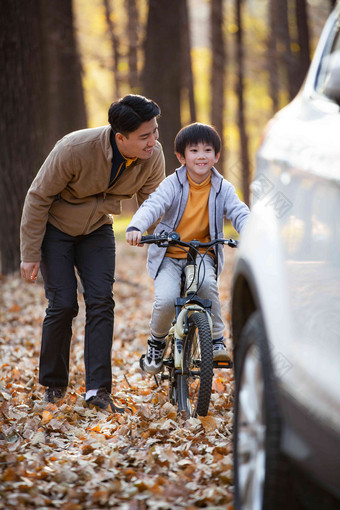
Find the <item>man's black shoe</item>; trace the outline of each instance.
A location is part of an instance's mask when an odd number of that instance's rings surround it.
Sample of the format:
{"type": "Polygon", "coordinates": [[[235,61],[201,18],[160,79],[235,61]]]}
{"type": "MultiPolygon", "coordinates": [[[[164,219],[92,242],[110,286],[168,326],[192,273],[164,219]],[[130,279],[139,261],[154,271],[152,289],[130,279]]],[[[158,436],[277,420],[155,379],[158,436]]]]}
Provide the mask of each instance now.
{"type": "Polygon", "coordinates": [[[100,387],[102,388],[99,388],[96,395],[91,397],[87,400],[86,401],[87,404],[91,404],[102,409],[107,409],[109,406],[113,413],[118,413],[122,414],[125,413],[125,408],[121,408],[116,406],[113,402],[111,397],[108,391],[105,387],[100,387]]]}
{"type": "Polygon", "coordinates": [[[53,404],[59,401],[60,400],[64,397],[66,393],[67,387],[47,387],[45,391],[44,398],[45,401],[53,404]]]}

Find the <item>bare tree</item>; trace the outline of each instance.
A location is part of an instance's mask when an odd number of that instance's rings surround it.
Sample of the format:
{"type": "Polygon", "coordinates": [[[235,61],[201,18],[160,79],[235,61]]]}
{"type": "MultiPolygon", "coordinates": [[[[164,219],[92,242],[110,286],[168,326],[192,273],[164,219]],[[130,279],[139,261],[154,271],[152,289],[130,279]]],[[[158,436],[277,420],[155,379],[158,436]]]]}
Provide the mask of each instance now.
{"type": "Polygon", "coordinates": [[[294,9],[288,9],[289,5],[288,0],[270,0],[269,5],[268,67],[269,71],[270,94],[272,99],[274,112],[279,109],[278,99],[279,93],[279,82],[288,90],[289,99],[292,99],[298,93],[310,64],[310,42],[307,7],[306,0],[294,0],[294,9]],[[291,26],[296,25],[297,31],[297,39],[293,39],[291,26]],[[292,52],[292,43],[296,43],[295,45],[298,51],[292,52]]]}
{"type": "Polygon", "coordinates": [[[118,98],[121,96],[120,89],[120,82],[119,71],[118,71],[120,59],[119,43],[118,38],[116,34],[115,26],[111,15],[112,13],[110,2],[110,0],[103,0],[107,25],[112,48],[113,60],[112,69],[114,81],[114,86],[113,97],[118,98]]]}
{"type": "Polygon", "coordinates": [[[137,92],[140,84],[139,82],[138,69],[138,45],[139,23],[139,14],[137,6],[136,0],[128,0],[126,4],[127,11],[128,25],[127,30],[129,43],[128,50],[128,60],[129,72],[128,79],[130,88],[132,92],[137,92]]]}
{"type": "Polygon", "coordinates": [[[83,102],[80,91],[80,67],[75,54],[74,39],[72,33],[71,0],[64,0],[49,4],[43,0],[2,0],[0,15],[0,42],[2,50],[0,54],[0,96],[1,106],[0,129],[0,162],[1,174],[0,197],[0,244],[2,273],[8,274],[17,270],[20,262],[19,243],[19,228],[23,203],[27,190],[50,148],[53,137],[62,136],[67,131],[85,127],[86,121],[83,102]],[[51,6],[55,7],[55,13],[48,11],[51,6]]]}
{"type": "Polygon", "coordinates": [[[308,70],[310,63],[310,40],[307,7],[306,0],[296,0],[296,16],[298,32],[298,41],[300,50],[299,52],[298,79],[297,85],[300,87],[302,84],[308,70]]]}
{"type": "Polygon", "coordinates": [[[221,136],[222,144],[222,149],[220,162],[216,165],[218,169],[223,175],[223,162],[225,157],[223,149],[224,115],[224,110],[225,102],[224,98],[226,58],[225,51],[225,44],[223,32],[223,21],[224,17],[223,8],[223,0],[212,0],[211,5],[211,13],[210,17],[211,35],[212,62],[211,75],[211,115],[212,123],[216,128],[221,136]]]}
{"type": "Polygon", "coordinates": [[[268,63],[269,79],[270,95],[272,102],[272,110],[274,114],[279,108],[279,103],[278,99],[279,95],[279,81],[278,60],[278,56],[276,46],[277,41],[276,30],[276,26],[278,21],[277,10],[277,4],[274,0],[270,0],[268,7],[269,13],[268,20],[269,18],[268,27],[268,40],[267,44],[268,48],[268,63]]]}
{"type": "Polygon", "coordinates": [[[242,175],[242,182],[243,198],[245,203],[249,204],[250,169],[248,146],[248,137],[246,129],[244,95],[244,62],[243,39],[242,12],[242,0],[236,0],[236,24],[238,28],[236,35],[236,63],[237,73],[236,92],[238,99],[238,123],[240,139],[240,152],[242,175]]]}
{"type": "Polygon", "coordinates": [[[162,115],[159,121],[160,129],[160,139],[163,146],[167,167],[167,172],[171,173],[178,163],[174,155],[173,143],[175,136],[181,125],[180,113],[181,83],[180,67],[181,57],[181,48],[180,44],[181,38],[179,21],[180,17],[182,0],[150,0],[145,45],[145,62],[143,74],[143,83],[145,95],[156,101],[162,110],[162,115]]]}
{"type": "Polygon", "coordinates": [[[40,0],[40,7],[41,25],[43,37],[44,75],[47,82],[48,106],[48,113],[47,142],[46,153],[52,148],[56,141],[69,132],[87,126],[87,118],[81,78],[82,70],[74,32],[72,4],[72,0],[58,0],[58,2],[47,2],[40,0]]]}
{"type": "Polygon", "coordinates": [[[190,122],[196,122],[196,110],[194,94],[194,88],[192,67],[191,54],[190,31],[190,26],[188,16],[188,11],[187,0],[183,0],[181,3],[180,21],[181,25],[181,77],[182,79],[181,88],[187,92],[190,114],[190,122]]]}
{"type": "Polygon", "coordinates": [[[1,114],[0,119],[0,160],[1,174],[0,197],[0,242],[2,273],[7,274],[19,269],[19,229],[22,206],[27,189],[37,169],[43,160],[47,107],[46,102],[47,96],[43,68],[42,44],[39,14],[39,0],[3,0],[0,16],[0,40],[1,44],[0,61],[1,66],[0,81],[1,114]]]}
{"type": "Polygon", "coordinates": [[[291,48],[291,43],[292,41],[289,28],[289,23],[288,0],[275,0],[277,3],[277,18],[276,23],[277,41],[282,45],[283,49],[282,53],[280,57],[282,60],[284,68],[284,73],[287,80],[287,87],[290,99],[293,99],[297,93],[300,87],[300,82],[297,70],[298,65],[297,60],[292,53],[291,48]]]}

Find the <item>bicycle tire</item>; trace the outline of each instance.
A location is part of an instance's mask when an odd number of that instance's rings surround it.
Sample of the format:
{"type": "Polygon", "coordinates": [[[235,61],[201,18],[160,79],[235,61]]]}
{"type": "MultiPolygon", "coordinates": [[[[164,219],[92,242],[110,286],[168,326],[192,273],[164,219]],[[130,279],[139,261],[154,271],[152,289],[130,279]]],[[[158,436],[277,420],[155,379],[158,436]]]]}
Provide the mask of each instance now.
{"type": "Polygon", "coordinates": [[[213,372],[213,353],[211,332],[209,322],[205,314],[199,312],[195,312],[190,316],[189,323],[189,331],[183,341],[183,374],[176,374],[176,382],[178,405],[178,411],[184,411],[189,417],[202,416],[206,416],[208,412],[211,396],[213,372]]]}

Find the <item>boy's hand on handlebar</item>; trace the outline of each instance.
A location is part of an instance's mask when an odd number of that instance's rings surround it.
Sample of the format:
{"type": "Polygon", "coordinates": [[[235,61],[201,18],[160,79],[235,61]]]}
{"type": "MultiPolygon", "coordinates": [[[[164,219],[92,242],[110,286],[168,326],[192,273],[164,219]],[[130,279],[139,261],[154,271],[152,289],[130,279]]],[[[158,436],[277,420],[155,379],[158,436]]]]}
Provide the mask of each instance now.
{"type": "Polygon", "coordinates": [[[144,245],[140,243],[142,237],[142,233],[138,230],[132,230],[128,232],[126,232],[126,242],[132,246],[142,246],[144,245]]]}

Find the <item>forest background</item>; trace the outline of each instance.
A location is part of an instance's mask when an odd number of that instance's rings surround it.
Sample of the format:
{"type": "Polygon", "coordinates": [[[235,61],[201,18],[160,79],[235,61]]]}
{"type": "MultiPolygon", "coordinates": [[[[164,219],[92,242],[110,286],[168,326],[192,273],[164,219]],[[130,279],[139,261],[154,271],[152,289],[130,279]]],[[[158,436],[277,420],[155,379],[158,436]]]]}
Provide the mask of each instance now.
{"type": "MultiPolygon", "coordinates": [[[[115,330],[112,354],[113,396],[118,405],[128,405],[134,413],[120,416],[87,408],[84,403],[84,367],[83,348],[85,307],[83,296],[79,293],[80,311],[73,324],[70,382],[66,397],[60,406],[44,403],[42,386],[37,383],[42,318],[46,302],[41,278],[33,285],[24,285],[19,274],[19,227],[24,198],[35,174],[57,140],[70,131],[107,124],[107,109],[114,99],[130,92],[143,94],[156,100],[161,105],[160,136],[167,160],[167,172],[171,173],[177,164],[173,154],[173,138],[181,126],[195,120],[214,124],[223,136],[223,160],[218,168],[236,187],[240,195],[249,203],[249,186],[254,171],[255,154],[267,121],[296,94],[303,80],[318,38],[333,3],[327,0],[0,0],[0,338],[0,509],[24,509],[29,508],[71,510],[114,508],[125,510],[214,508],[218,510],[233,510],[232,422],[233,418],[233,373],[229,369],[214,374],[209,416],[185,420],[168,401],[166,385],[157,386],[154,380],[139,369],[139,358],[145,347],[149,333],[148,321],[153,297],[153,285],[145,270],[146,250],[132,248],[119,238],[115,287],[115,330]]],[[[234,251],[225,249],[226,263],[220,278],[220,300],[226,324],[230,322],[230,291],[234,251]]],[[[124,215],[132,214],[133,202],[124,207],[124,215]]],[[[115,217],[115,233],[120,222],[115,217]]]]}
{"type": "MultiPolygon", "coordinates": [[[[0,96],[1,100],[0,137],[1,186],[0,191],[0,272],[8,275],[19,268],[19,226],[23,202],[28,188],[43,161],[58,139],[73,130],[106,124],[108,108],[112,101],[127,93],[138,93],[154,99],[161,106],[160,137],[166,157],[167,173],[171,173],[178,165],[173,153],[173,141],[176,133],[185,124],[195,121],[212,123],[222,135],[223,149],[218,170],[235,185],[244,201],[250,203],[250,184],[254,170],[255,154],[265,126],[270,117],[296,95],[303,81],[319,35],[334,2],[329,0],[59,0],[2,0],[0,7],[0,96]]],[[[131,203],[124,206],[124,214],[130,214],[135,206],[131,203]]]]}

